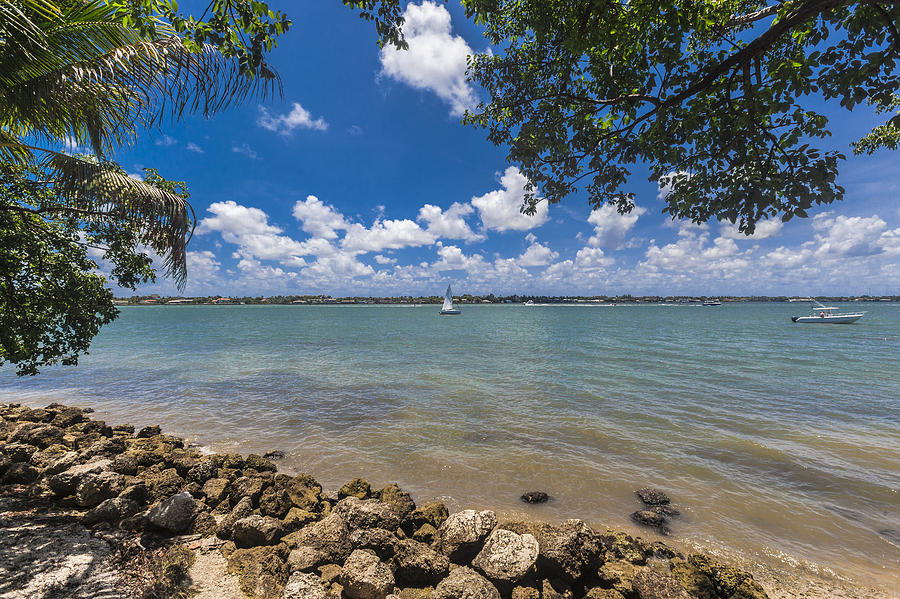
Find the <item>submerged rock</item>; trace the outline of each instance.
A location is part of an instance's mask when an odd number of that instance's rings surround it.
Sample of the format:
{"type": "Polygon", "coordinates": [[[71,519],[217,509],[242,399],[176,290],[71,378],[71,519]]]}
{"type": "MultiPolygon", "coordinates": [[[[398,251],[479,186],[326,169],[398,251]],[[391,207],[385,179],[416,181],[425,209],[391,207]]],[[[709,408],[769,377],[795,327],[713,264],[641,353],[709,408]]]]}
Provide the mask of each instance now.
{"type": "Polygon", "coordinates": [[[263,458],[270,460],[278,460],[283,459],[286,455],[284,451],[278,450],[272,450],[263,454],[263,458]]]}
{"type": "Polygon", "coordinates": [[[643,488],[635,491],[635,493],[645,505],[654,506],[667,504],[671,503],[669,497],[663,492],[657,489],[649,488],[643,488]]]}
{"type": "Polygon", "coordinates": [[[549,500],[549,495],[542,491],[531,491],[523,494],[520,498],[523,502],[531,504],[535,504],[544,503],[549,500]]]}

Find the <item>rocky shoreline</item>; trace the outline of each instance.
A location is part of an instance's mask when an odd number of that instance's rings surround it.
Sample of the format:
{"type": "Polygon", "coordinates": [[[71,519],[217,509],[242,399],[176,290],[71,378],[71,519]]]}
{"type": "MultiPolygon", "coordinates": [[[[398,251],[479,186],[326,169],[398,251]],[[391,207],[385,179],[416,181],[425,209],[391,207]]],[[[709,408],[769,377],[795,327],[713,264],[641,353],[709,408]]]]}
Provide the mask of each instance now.
{"type": "MultiPolygon", "coordinates": [[[[15,404],[0,404],[0,495],[24,512],[58,518],[91,538],[102,538],[121,554],[128,548],[201,547],[219,552],[244,596],[265,599],[501,599],[764,599],[768,595],[749,573],[700,553],[685,555],[661,542],[648,542],[617,531],[595,531],[577,519],[555,525],[526,521],[499,521],[493,511],[464,510],[450,515],[441,501],[419,505],[394,483],[375,490],[361,478],[348,482],[331,498],[311,476],[280,474],[274,461],[258,455],[206,454],[151,425],[136,432],[131,425],[112,426],[89,417],[89,410],[54,403],[39,410],[15,404]]],[[[24,556],[0,577],[0,598],[101,595],[66,587],[82,583],[84,577],[36,582],[24,556]]],[[[16,544],[27,541],[28,529],[0,519],[0,550],[14,556],[16,544]]],[[[180,590],[116,590],[114,582],[103,597],[191,596],[189,575],[180,590]]],[[[229,595],[213,580],[211,597],[229,595]]]]}

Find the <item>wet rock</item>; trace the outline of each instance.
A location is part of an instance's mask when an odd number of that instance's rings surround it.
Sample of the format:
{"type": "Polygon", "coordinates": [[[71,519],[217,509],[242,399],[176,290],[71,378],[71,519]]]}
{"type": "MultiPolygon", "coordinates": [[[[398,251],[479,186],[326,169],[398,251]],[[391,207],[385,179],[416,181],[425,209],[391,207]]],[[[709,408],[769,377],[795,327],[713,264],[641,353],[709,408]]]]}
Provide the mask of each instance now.
{"type": "Polygon", "coordinates": [[[343,485],[338,491],[338,499],[340,500],[349,497],[356,497],[357,499],[364,500],[371,497],[371,488],[368,482],[360,478],[356,478],[343,485]]]}
{"type": "Polygon", "coordinates": [[[643,488],[635,491],[635,493],[645,505],[653,506],[669,504],[671,499],[663,492],[657,489],[649,488],[643,488]]]}
{"type": "Polygon", "coordinates": [[[691,595],[699,599],[717,599],[714,586],[709,577],[697,568],[683,559],[677,558],[673,558],[669,563],[672,577],[691,595]]]}
{"type": "Polygon", "coordinates": [[[14,442],[5,444],[0,448],[0,452],[7,456],[13,463],[26,463],[30,461],[32,457],[38,450],[38,448],[32,445],[14,442]]]}
{"type": "Polygon", "coordinates": [[[72,466],[61,472],[50,477],[48,483],[52,491],[61,496],[66,496],[74,493],[78,485],[83,477],[103,471],[109,468],[111,461],[107,459],[103,459],[83,464],[79,464],[72,466]]]}
{"type": "Polygon", "coordinates": [[[383,528],[387,530],[396,530],[400,525],[402,517],[396,505],[382,502],[376,499],[362,500],[353,495],[340,500],[333,509],[342,516],[350,528],[383,528]]]}
{"type": "Polygon", "coordinates": [[[283,591],[282,599],[328,599],[328,590],[325,583],[321,578],[311,573],[293,572],[287,582],[283,591]]]}
{"type": "Polygon", "coordinates": [[[263,457],[268,460],[277,460],[284,459],[286,453],[280,450],[272,450],[265,453],[263,457]]]}
{"type": "Polygon", "coordinates": [[[286,477],[276,477],[276,486],[280,486],[286,490],[294,506],[300,509],[315,513],[321,513],[323,510],[323,502],[322,487],[310,475],[304,474],[298,474],[292,478],[286,477]]]}
{"type": "Polygon", "coordinates": [[[738,599],[754,599],[766,597],[763,590],[750,574],[738,568],[721,563],[706,555],[698,554],[691,554],[687,561],[710,579],[718,595],[738,599]],[[741,595],[736,595],[740,589],[741,595]]]}
{"type": "Polygon", "coordinates": [[[391,483],[380,490],[377,494],[379,500],[384,503],[391,505],[400,518],[404,519],[412,513],[416,507],[415,503],[407,492],[402,490],[396,483],[391,483]]]}
{"type": "Polygon", "coordinates": [[[62,442],[64,434],[63,429],[49,424],[42,424],[31,422],[21,422],[14,431],[8,440],[13,443],[17,442],[35,446],[39,448],[45,448],[53,444],[62,442]]]}
{"type": "Polygon", "coordinates": [[[258,472],[277,472],[277,467],[272,462],[257,454],[250,454],[245,461],[245,468],[249,468],[257,471],[258,472]]]}
{"type": "Polygon", "coordinates": [[[39,471],[28,463],[13,463],[9,464],[2,478],[2,484],[12,485],[13,484],[30,484],[39,478],[39,471]]]}
{"type": "Polygon", "coordinates": [[[149,515],[150,522],[154,525],[174,533],[181,533],[187,530],[194,518],[199,507],[196,501],[187,493],[180,493],[170,497],[151,509],[149,515]]]}
{"type": "Polygon", "coordinates": [[[449,575],[436,586],[432,594],[432,599],[500,599],[500,593],[494,585],[475,571],[467,567],[459,567],[452,570],[449,575]]]}
{"type": "Polygon", "coordinates": [[[597,575],[598,579],[604,587],[612,589],[626,596],[631,596],[633,589],[633,581],[640,568],[628,562],[619,560],[605,562],[598,570],[597,575]]]}
{"type": "Polygon", "coordinates": [[[406,584],[417,585],[431,585],[443,579],[449,573],[450,561],[446,556],[434,550],[428,546],[415,540],[406,539],[399,542],[394,559],[394,563],[397,569],[396,573],[397,579],[406,584]]]}
{"type": "Polygon", "coordinates": [[[567,581],[573,581],[579,578],[583,573],[594,569],[601,559],[602,546],[598,535],[580,520],[571,519],[558,526],[544,528],[537,537],[540,548],[538,566],[542,572],[552,577],[557,577],[567,581]]]}
{"type": "Polygon", "coordinates": [[[293,504],[287,491],[283,488],[277,488],[272,486],[265,489],[261,495],[259,501],[259,506],[260,512],[264,515],[271,516],[277,518],[284,518],[293,506],[293,504]]]}
{"type": "Polygon", "coordinates": [[[635,593],[639,599],[692,599],[692,595],[687,592],[674,578],[667,574],[662,573],[650,568],[645,568],[636,574],[632,582],[632,586],[635,593]]]}
{"type": "Polygon", "coordinates": [[[432,501],[418,507],[411,512],[407,518],[407,522],[411,523],[410,530],[412,531],[416,530],[427,524],[435,528],[439,528],[448,517],[449,513],[443,502],[437,501],[432,501]]]}
{"type": "Polygon", "coordinates": [[[395,582],[393,574],[390,568],[379,560],[375,553],[367,550],[354,550],[344,564],[340,577],[340,582],[344,589],[344,593],[352,599],[384,599],[393,590],[395,582]]]}
{"type": "Polygon", "coordinates": [[[117,425],[112,427],[113,433],[117,435],[130,435],[134,434],[135,428],[132,424],[125,424],[117,425]]]}
{"type": "Polygon", "coordinates": [[[83,524],[90,526],[99,522],[117,523],[121,520],[132,516],[140,511],[140,506],[135,502],[126,498],[118,497],[114,497],[103,501],[84,515],[81,520],[83,524]]]}
{"type": "Polygon", "coordinates": [[[652,510],[639,510],[632,513],[630,516],[632,520],[640,524],[651,527],[662,529],[668,521],[666,517],[652,510]]]}
{"type": "Polygon", "coordinates": [[[260,516],[255,514],[236,520],[232,528],[232,538],[238,547],[248,547],[260,545],[272,545],[277,543],[284,534],[283,524],[277,519],[267,516],[260,516]]]}
{"type": "Polygon", "coordinates": [[[680,511],[671,505],[667,504],[665,505],[660,505],[649,508],[649,510],[653,512],[666,518],[671,518],[680,516],[680,511]]]}
{"type": "Polygon", "coordinates": [[[633,564],[641,565],[646,563],[646,554],[643,547],[634,538],[622,532],[609,530],[600,537],[607,559],[619,559],[627,561],[633,564]]]}
{"type": "Polygon", "coordinates": [[[455,562],[467,561],[479,551],[485,538],[497,524],[497,519],[494,511],[487,511],[464,510],[451,515],[443,522],[438,530],[438,537],[435,543],[437,549],[455,562]]]}
{"type": "Polygon", "coordinates": [[[533,569],[538,558],[539,548],[537,540],[530,534],[520,535],[511,531],[496,528],[488,537],[483,548],[473,561],[472,565],[479,570],[489,579],[495,582],[510,583],[517,582],[533,569]]]}
{"type": "Polygon", "coordinates": [[[104,421],[94,420],[86,420],[84,421],[67,427],[68,431],[82,434],[83,435],[96,435],[96,437],[92,437],[92,442],[97,440],[100,437],[112,437],[113,433],[111,427],[107,426],[104,421]]]}
{"type": "Polygon", "coordinates": [[[151,425],[142,428],[137,432],[136,438],[140,439],[145,438],[150,438],[161,434],[161,428],[157,425],[151,425]]]}
{"type": "Polygon", "coordinates": [[[531,504],[536,504],[543,503],[547,502],[549,498],[548,494],[542,491],[531,491],[523,494],[520,498],[523,502],[531,504]]]}
{"type": "Polygon", "coordinates": [[[90,507],[95,506],[105,500],[118,496],[124,489],[126,485],[125,476],[111,471],[102,471],[95,473],[90,473],[83,476],[76,487],[75,494],[77,504],[82,507],[90,507]]]}
{"type": "Polygon", "coordinates": [[[288,578],[288,569],[285,560],[287,549],[284,545],[278,545],[241,549],[236,549],[227,555],[228,572],[238,575],[240,588],[247,596],[259,599],[280,599],[288,578]]]}
{"type": "Polygon", "coordinates": [[[379,528],[372,528],[370,529],[358,529],[351,532],[349,539],[350,544],[353,550],[360,549],[366,549],[374,551],[381,561],[387,561],[391,559],[397,551],[400,540],[392,533],[386,530],[379,528]]]}

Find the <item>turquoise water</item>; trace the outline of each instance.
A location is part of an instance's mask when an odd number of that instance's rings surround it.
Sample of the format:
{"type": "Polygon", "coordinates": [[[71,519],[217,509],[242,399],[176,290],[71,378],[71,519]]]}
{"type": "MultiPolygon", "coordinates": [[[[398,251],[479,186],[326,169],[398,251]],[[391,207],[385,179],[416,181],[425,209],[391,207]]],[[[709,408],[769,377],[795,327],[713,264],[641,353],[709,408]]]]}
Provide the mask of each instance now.
{"type": "Polygon", "coordinates": [[[379,485],[395,480],[421,501],[440,496],[454,508],[479,507],[551,520],[577,516],[590,523],[634,530],[627,516],[639,506],[632,490],[648,484],[665,489],[685,515],[673,525],[674,540],[688,546],[725,547],[743,557],[900,585],[900,304],[852,305],[870,313],[855,325],[795,325],[789,316],[807,311],[804,304],[728,304],[710,309],[698,306],[464,306],[460,317],[438,317],[438,306],[205,306],[124,308],[118,321],[104,329],[78,368],[52,368],[33,378],[16,378],[11,369],[0,370],[0,400],[40,404],[55,400],[93,406],[108,422],[159,423],[169,431],[218,450],[253,452],[280,449],[288,452],[283,469],[308,471],[332,490],[358,474],[379,485]],[[548,491],[555,499],[544,506],[525,506],[516,500],[523,491],[548,491]]]}

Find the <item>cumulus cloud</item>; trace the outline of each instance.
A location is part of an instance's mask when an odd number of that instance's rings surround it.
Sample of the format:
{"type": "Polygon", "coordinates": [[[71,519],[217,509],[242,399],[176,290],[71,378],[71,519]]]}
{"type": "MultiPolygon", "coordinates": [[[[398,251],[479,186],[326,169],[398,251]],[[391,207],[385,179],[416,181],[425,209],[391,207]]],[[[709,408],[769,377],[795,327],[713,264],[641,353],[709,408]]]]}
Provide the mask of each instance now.
{"type": "Polygon", "coordinates": [[[546,245],[536,242],[533,236],[530,236],[531,245],[516,259],[516,264],[523,267],[545,266],[549,264],[559,256],[558,252],[554,251],[546,245]]]}
{"type": "Polygon", "coordinates": [[[404,11],[404,35],[409,46],[408,50],[398,50],[388,43],[381,51],[380,57],[383,74],[418,89],[431,90],[450,105],[452,114],[458,116],[477,103],[475,93],[466,81],[467,56],[475,54],[464,39],[451,33],[451,16],[444,6],[427,1],[420,4],[409,4],[404,11]]]}
{"type": "Polygon", "coordinates": [[[816,252],[817,256],[838,258],[872,256],[885,251],[885,246],[893,248],[891,240],[900,234],[900,228],[888,232],[886,222],[876,215],[865,217],[834,216],[831,211],[816,215],[813,219],[813,228],[818,232],[815,236],[820,245],[816,252]]]}
{"type": "Polygon", "coordinates": [[[379,254],[374,256],[374,258],[377,263],[383,265],[391,265],[397,263],[397,259],[389,257],[379,254]]]}
{"type": "Polygon", "coordinates": [[[474,241],[483,240],[485,236],[473,232],[464,218],[475,211],[471,204],[455,203],[445,212],[440,207],[429,204],[425,204],[419,211],[417,220],[427,223],[427,231],[437,237],[449,239],[461,239],[467,241],[474,241]]]}
{"type": "Polygon", "coordinates": [[[613,264],[614,260],[612,258],[605,256],[603,250],[599,248],[585,247],[577,252],[574,264],[577,268],[587,270],[594,270],[603,269],[613,264]]]}
{"type": "Polygon", "coordinates": [[[189,275],[189,280],[193,283],[205,283],[214,279],[218,273],[221,265],[214,253],[208,250],[201,251],[190,251],[186,252],[187,264],[187,268],[189,275]]]}
{"type": "Polygon", "coordinates": [[[260,115],[257,120],[258,125],[270,131],[276,132],[281,135],[290,135],[295,129],[300,128],[324,131],[328,129],[328,124],[321,118],[313,119],[309,111],[303,108],[301,104],[294,102],[290,112],[282,115],[273,115],[264,107],[260,107],[260,115]]]}
{"type": "Polygon", "coordinates": [[[721,223],[720,236],[737,240],[757,240],[769,238],[779,235],[783,228],[783,221],[770,219],[761,221],[757,223],[753,234],[749,236],[743,233],[739,232],[737,224],[721,223]]]}
{"type": "Polygon", "coordinates": [[[400,220],[376,220],[370,229],[356,223],[349,226],[341,245],[345,250],[361,252],[379,252],[385,249],[397,249],[432,244],[435,240],[435,235],[424,230],[416,223],[408,219],[400,220]]]}
{"type": "Polygon", "coordinates": [[[521,213],[526,192],[525,188],[528,183],[527,178],[521,173],[517,167],[511,166],[506,169],[500,180],[503,189],[491,191],[484,195],[472,198],[471,203],[478,211],[483,224],[484,229],[501,231],[512,230],[524,231],[538,227],[544,224],[548,218],[548,207],[546,202],[540,202],[537,206],[537,210],[534,216],[529,216],[521,213]]]}
{"type": "Polygon", "coordinates": [[[621,249],[624,245],[629,232],[634,226],[641,215],[646,213],[646,209],[636,205],[632,211],[626,214],[620,214],[615,206],[606,204],[600,208],[593,211],[588,218],[588,222],[594,226],[594,234],[588,239],[588,244],[594,247],[603,247],[613,249],[621,249]]]}
{"type": "Polygon", "coordinates": [[[214,216],[202,219],[197,228],[197,234],[204,234],[216,231],[220,233],[224,241],[238,245],[240,256],[272,260],[286,260],[296,256],[309,255],[311,251],[310,245],[299,242],[281,234],[281,229],[268,223],[268,216],[258,208],[242,206],[233,201],[229,201],[213,203],[208,209],[214,216]]]}
{"type": "Polygon", "coordinates": [[[300,221],[302,230],[317,238],[330,239],[336,239],[338,236],[336,231],[347,229],[348,225],[343,216],[331,206],[325,204],[315,196],[309,195],[305,200],[297,201],[293,208],[293,216],[300,221]]]}

